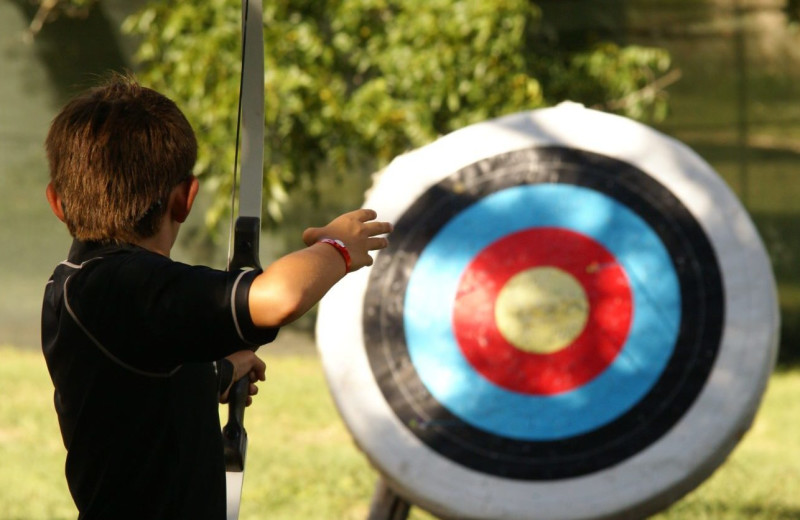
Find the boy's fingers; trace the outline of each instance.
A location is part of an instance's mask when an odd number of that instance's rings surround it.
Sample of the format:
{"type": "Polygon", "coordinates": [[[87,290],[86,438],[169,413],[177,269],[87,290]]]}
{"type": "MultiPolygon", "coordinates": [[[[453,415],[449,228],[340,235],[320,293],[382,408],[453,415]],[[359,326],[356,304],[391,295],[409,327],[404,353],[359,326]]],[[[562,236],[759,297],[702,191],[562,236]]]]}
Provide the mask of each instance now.
{"type": "Polygon", "coordinates": [[[374,236],[388,233],[392,231],[392,225],[387,222],[369,222],[365,223],[364,227],[368,234],[368,236],[374,236]]]}
{"type": "Polygon", "coordinates": [[[306,229],[303,233],[302,238],[305,245],[310,246],[314,244],[317,240],[319,231],[318,232],[319,228],[311,227],[306,229]]]}
{"type": "Polygon", "coordinates": [[[264,381],[265,379],[265,371],[261,370],[261,371],[254,369],[249,372],[249,378],[252,383],[254,383],[258,381],[264,381]]]}
{"type": "Polygon", "coordinates": [[[372,251],[386,248],[388,245],[388,239],[381,237],[377,237],[375,238],[371,238],[367,240],[367,250],[372,251]]]}
{"type": "Polygon", "coordinates": [[[377,218],[377,214],[374,210],[363,208],[365,209],[355,210],[356,218],[362,222],[365,222],[373,220],[377,218]]]}
{"type": "Polygon", "coordinates": [[[265,379],[266,366],[265,362],[256,356],[255,357],[256,363],[253,368],[258,380],[264,381],[265,379]]]}

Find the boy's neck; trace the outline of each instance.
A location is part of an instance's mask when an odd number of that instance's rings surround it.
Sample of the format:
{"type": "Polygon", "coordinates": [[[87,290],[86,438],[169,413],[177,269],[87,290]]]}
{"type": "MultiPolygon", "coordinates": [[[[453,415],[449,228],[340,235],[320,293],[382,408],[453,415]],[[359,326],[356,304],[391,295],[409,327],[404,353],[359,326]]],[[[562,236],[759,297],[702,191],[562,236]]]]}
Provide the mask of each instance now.
{"type": "Polygon", "coordinates": [[[150,237],[136,241],[135,245],[156,253],[166,257],[170,257],[171,250],[175,242],[180,224],[171,221],[169,222],[164,222],[157,233],[150,237]]]}

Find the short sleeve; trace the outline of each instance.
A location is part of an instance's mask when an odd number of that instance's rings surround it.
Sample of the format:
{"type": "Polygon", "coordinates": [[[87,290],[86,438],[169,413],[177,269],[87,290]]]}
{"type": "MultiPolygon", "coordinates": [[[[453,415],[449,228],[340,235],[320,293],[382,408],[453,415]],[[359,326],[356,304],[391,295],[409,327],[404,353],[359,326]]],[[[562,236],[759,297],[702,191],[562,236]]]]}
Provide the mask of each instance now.
{"type": "Polygon", "coordinates": [[[256,276],[262,272],[261,270],[250,270],[239,273],[235,283],[233,291],[233,300],[232,311],[238,333],[242,340],[247,342],[254,346],[259,346],[274,341],[277,335],[279,328],[260,328],[254,325],[250,312],[249,301],[249,296],[250,288],[256,276]]]}
{"type": "Polygon", "coordinates": [[[91,263],[74,275],[65,288],[65,300],[77,319],[97,343],[124,362],[145,370],[166,370],[186,362],[216,360],[239,350],[256,348],[275,339],[278,328],[258,328],[252,322],[248,302],[250,287],[258,271],[230,272],[180,263],[144,250],[112,256],[91,263]]]}

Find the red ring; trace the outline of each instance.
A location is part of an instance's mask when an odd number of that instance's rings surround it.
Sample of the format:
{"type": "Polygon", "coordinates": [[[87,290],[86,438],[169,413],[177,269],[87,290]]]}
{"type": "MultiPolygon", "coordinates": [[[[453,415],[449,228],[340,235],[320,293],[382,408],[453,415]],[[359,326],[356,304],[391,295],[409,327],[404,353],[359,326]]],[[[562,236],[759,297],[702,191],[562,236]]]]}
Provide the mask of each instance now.
{"type": "Polygon", "coordinates": [[[476,371],[492,382],[508,390],[526,394],[552,395],[568,391],[584,384],[596,377],[612,363],[624,345],[632,319],[632,294],[623,268],[606,248],[590,237],[563,228],[532,228],[506,236],[490,245],[476,256],[462,275],[454,304],[452,325],[456,339],[465,357],[476,371]],[[556,267],[572,275],[583,286],[589,305],[587,322],[583,330],[569,346],[550,354],[531,353],[518,349],[507,341],[497,327],[495,320],[495,305],[499,292],[512,276],[524,270],[544,266],[556,267]]]}

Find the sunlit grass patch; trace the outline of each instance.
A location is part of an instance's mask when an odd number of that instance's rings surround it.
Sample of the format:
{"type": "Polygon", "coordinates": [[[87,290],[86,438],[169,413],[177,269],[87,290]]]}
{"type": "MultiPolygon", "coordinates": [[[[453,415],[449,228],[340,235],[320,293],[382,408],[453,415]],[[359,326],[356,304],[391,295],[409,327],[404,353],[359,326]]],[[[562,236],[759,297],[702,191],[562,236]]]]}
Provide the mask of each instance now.
{"type": "MultiPolygon", "coordinates": [[[[359,451],[338,416],[326,386],[318,357],[304,355],[267,356],[268,378],[245,418],[249,441],[241,520],[361,520],[366,518],[377,475],[359,451]]],[[[659,520],[786,520],[800,518],[800,398],[800,369],[785,369],[773,376],[755,423],[724,466],[697,489],[667,511],[653,517],[659,520]]],[[[40,352],[0,347],[0,502],[0,517],[4,520],[74,520],[77,515],[66,487],[63,468],[65,455],[52,403],[52,386],[40,352]]],[[[427,513],[414,508],[411,520],[432,519],[427,513]]]]}

